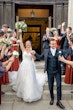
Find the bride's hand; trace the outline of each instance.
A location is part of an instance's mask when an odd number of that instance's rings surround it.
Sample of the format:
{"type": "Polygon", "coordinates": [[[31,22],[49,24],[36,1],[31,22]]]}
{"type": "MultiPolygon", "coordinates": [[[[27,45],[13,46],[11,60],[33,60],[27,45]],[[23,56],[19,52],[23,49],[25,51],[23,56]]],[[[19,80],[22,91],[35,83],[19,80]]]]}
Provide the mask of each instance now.
{"type": "Polygon", "coordinates": [[[35,50],[32,50],[30,53],[33,55],[36,53],[35,50]]]}
{"type": "Polygon", "coordinates": [[[22,33],[22,30],[20,29],[17,31],[20,33],[22,33]]]}

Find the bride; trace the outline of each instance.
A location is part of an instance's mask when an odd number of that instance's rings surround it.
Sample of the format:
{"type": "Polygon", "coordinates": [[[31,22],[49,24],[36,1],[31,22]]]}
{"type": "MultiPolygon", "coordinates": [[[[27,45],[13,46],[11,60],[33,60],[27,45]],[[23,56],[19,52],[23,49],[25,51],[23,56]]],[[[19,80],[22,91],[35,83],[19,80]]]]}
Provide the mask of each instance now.
{"type": "Polygon", "coordinates": [[[43,86],[45,84],[46,80],[46,74],[41,74],[43,73],[38,74],[38,72],[36,75],[36,71],[34,62],[34,58],[35,58],[31,53],[32,49],[31,48],[31,43],[28,39],[28,41],[26,41],[25,46],[25,48],[22,41],[22,36],[20,33],[20,46],[22,53],[22,59],[23,59],[20,65],[18,70],[17,77],[13,85],[13,90],[17,91],[16,92],[17,97],[18,97],[22,98],[25,102],[29,102],[36,101],[40,99],[41,99],[42,96],[43,86]]]}

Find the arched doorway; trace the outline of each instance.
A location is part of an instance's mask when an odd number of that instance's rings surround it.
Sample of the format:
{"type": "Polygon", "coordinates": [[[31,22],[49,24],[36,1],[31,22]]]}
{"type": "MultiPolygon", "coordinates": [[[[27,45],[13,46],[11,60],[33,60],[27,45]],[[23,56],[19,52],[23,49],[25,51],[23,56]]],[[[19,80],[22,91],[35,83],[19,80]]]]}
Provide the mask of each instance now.
{"type": "MultiPolygon", "coordinates": [[[[42,51],[42,37],[45,32],[45,28],[50,25],[49,24],[48,18],[49,16],[53,17],[53,5],[46,5],[48,6],[42,5],[26,5],[22,4],[24,5],[16,5],[16,10],[15,8],[16,12],[15,12],[17,17],[18,16],[19,16],[19,20],[24,20],[24,18],[28,26],[27,32],[24,34],[23,32],[23,40],[25,43],[25,40],[30,39],[32,40],[32,47],[35,51],[36,49],[36,52],[41,53],[42,51]]],[[[51,23],[52,26],[53,22],[53,20],[51,23]]]]}

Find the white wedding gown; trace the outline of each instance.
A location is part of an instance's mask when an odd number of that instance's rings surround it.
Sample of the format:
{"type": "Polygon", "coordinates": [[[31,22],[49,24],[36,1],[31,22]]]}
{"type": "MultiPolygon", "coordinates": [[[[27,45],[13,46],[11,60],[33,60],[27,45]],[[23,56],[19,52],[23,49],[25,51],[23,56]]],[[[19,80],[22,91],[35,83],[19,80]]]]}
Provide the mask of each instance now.
{"type": "Polygon", "coordinates": [[[47,79],[46,74],[38,73],[36,75],[36,71],[34,61],[31,54],[26,52],[27,51],[23,52],[23,59],[19,67],[19,69],[17,73],[17,77],[15,81],[13,82],[12,87],[13,85],[13,90],[17,91],[16,92],[17,97],[24,98],[22,99],[26,102],[38,101],[37,100],[41,99],[43,89],[43,85],[44,85],[47,79]]]}

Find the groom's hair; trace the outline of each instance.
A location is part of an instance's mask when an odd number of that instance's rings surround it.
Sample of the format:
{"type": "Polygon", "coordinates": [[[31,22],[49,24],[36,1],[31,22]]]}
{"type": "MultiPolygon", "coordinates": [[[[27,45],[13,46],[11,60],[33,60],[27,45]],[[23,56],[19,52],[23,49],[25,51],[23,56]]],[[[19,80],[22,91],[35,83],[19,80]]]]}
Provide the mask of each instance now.
{"type": "Polygon", "coordinates": [[[55,39],[51,39],[50,38],[49,43],[52,41],[57,41],[55,39]]]}

